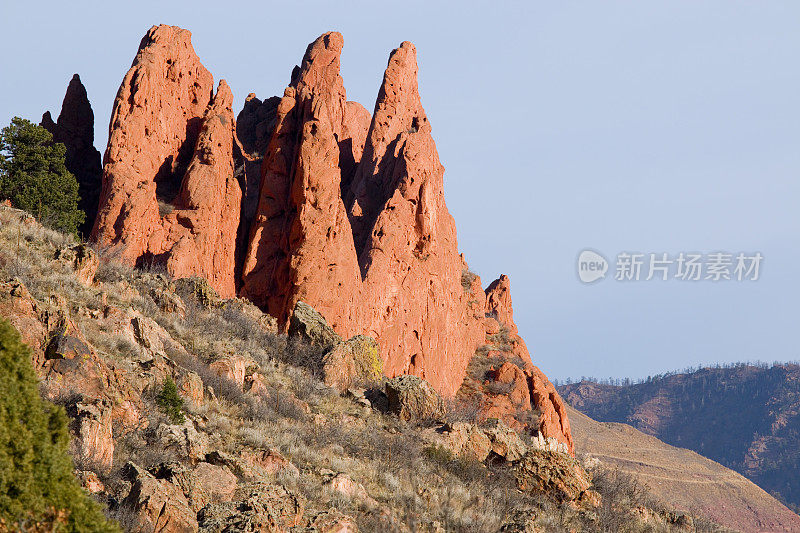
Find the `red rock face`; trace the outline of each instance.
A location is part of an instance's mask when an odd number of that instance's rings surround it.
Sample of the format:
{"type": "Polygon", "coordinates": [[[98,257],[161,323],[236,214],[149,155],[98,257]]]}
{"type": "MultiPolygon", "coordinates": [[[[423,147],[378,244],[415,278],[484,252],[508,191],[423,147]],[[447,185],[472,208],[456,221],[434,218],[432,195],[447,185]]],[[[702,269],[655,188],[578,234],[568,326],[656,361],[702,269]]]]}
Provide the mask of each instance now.
{"type": "Polygon", "coordinates": [[[96,217],[102,181],[102,169],[100,152],[94,147],[94,114],[88,99],[86,90],[77,74],[75,74],[69,84],[57,122],[53,122],[49,111],[43,115],[41,124],[53,135],[54,142],[63,143],[66,148],[65,165],[78,181],[80,199],[79,206],[86,214],[86,218],[79,231],[86,236],[90,233],[96,217]]]}
{"type": "Polygon", "coordinates": [[[416,49],[407,41],[391,53],[372,117],[359,103],[348,102],[339,67],[344,38],[337,32],[326,33],[310,44],[282,97],[262,101],[250,94],[234,125],[230,91],[224,81],[213,96],[211,75],[194,55],[188,31],[162,25],[149,31],[121,87],[114,107],[99,217],[94,232],[99,244],[115,249],[129,262],[162,261],[175,277],[203,275],[223,297],[239,293],[276,317],[285,331],[298,300],[306,303],[322,314],[341,337],[364,334],[377,338],[386,376],[419,375],[446,397],[456,394],[477,348],[497,336],[506,336],[511,360],[497,366],[493,379],[506,394],[487,396],[485,411],[524,428],[517,418],[520,411],[541,410],[540,431],[572,446],[564,406],[551,384],[533,364],[514,323],[508,277],[502,277],[484,291],[477,276],[470,275],[458,248],[455,223],[444,202],[443,171],[418,90],[416,49]]]}
{"type": "MultiPolygon", "coordinates": [[[[546,438],[554,438],[566,445],[570,453],[574,453],[574,445],[565,404],[553,385],[539,368],[532,364],[530,355],[524,341],[519,335],[514,321],[509,278],[503,275],[488,286],[485,292],[485,317],[483,324],[488,350],[486,355],[476,354],[476,358],[485,357],[492,368],[488,376],[477,376],[481,381],[477,395],[482,404],[481,413],[483,418],[499,418],[517,430],[538,431],[546,438]],[[522,414],[538,410],[538,425],[532,427],[522,414]]],[[[475,401],[475,395],[463,389],[464,395],[475,401]]]]}
{"type": "Polygon", "coordinates": [[[222,296],[235,295],[234,254],[242,190],[233,176],[233,150],[235,126],[231,109],[232,96],[226,84],[221,83],[217,95],[213,96],[213,78],[200,62],[192,48],[190,31],[170,26],[155,26],[143,38],[132,66],[125,77],[115,100],[105,161],[100,208],[92,236],[101,246],[109,248],[127,263],[161,262],[176,278],[203,274],[222,296]]]}
{"type": "Polygon", "coordinates": [[[364,325],[366,333],[379,339],[386,375],[393,376],[408,373],[423,377],[446,396],[452,396],[461,384],[466,367],[475,349],[482,341],[483,331],[469,309],[469,293],[461,286],[462,260],[458,250],[455,223],[444,202],[443,185],[444,173],[417,90],[416,49],[406,41],[392,53],[381,88],[361,161],[354,182],[353,202],[350,211],[357,243],[364,240],[360,255],[365,297],[369,299],[369,310],[364,325]]]}
{"type": "Polygon", "coordinates": [[[242,294],[278,318],[281,327],[285,328],[295,303],[300,299],[318,310],[339,333],[347,337],[357,331],[361,281],[349,223],[341,196],[341,171],[339,167],[339,138],[343,140],[348,106],[339,67],[343,39],[339,33],[331,32],[323,35],[308,47],[301,66],[295,73],[278,106],[275,130],[264,158],[259,205],[243,269],[242,294]]]}

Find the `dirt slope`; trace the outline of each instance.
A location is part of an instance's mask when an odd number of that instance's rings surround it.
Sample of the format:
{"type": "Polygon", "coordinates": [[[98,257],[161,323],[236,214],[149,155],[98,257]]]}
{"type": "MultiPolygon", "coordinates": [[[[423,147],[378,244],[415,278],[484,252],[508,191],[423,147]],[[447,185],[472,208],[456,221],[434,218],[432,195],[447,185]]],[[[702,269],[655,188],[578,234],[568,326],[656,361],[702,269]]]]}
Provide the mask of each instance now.
{"type": "Polygon", "coordinates": [[[704,516],[722,525],[746,532],[800,532],[800,517],[743,476],[692,451],[668,445],[625,424],[597,422],[569,406],[568,413],[578,454],[588,454],[605,464],[631,474],[650,487],[652,494],[667,505],[704,516]]]}

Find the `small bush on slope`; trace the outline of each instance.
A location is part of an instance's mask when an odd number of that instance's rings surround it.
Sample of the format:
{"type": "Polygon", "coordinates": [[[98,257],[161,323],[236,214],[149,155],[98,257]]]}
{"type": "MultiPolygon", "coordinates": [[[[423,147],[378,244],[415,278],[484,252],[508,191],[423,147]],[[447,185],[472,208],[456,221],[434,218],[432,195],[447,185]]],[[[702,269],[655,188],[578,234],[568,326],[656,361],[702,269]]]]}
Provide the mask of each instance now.
{"type": "Polygon", "coordinates": [[[179,424],[185,422],[185,418],[183,414],[183,407],[184,403],[183,399],[179,396],[175,382],[170,378],[166,378],[163,384],[162,389],[156,399],[157,404],[162,411],[169,416],[173,423],[179,424]]]}
{"type": "Polygon", "coordinates": [[[67,420],[63,410],[42,400],[39,396],[29,348],[22,343],[19,333],[4,320],[0,320],[0,519],[6,528],[25,530],[34,527],[37,522],[49,521],[55,530],[90,532],[116,531],[116,527],[107,521],[98,505],[82,491],[72,473],[72,464],[67,452],[68,443],[67,420]]]}

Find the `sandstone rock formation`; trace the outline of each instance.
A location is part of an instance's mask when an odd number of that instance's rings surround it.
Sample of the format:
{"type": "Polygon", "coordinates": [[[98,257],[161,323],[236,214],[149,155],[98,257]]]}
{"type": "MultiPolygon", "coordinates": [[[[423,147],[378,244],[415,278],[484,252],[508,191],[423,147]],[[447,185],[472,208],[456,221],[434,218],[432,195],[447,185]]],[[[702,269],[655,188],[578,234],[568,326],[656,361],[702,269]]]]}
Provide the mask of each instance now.
{"type": "MultiPolygon", "coordinates": [[[[539,368],[532,364],[530,355],[524,341],[517,333],[517,327],[514,321],[509,278],[503,275],[488,286],[484,295],[484,318],[485,344],[480,348],[471,362],[467,376],[458,393],[462,401],[479,404],[481,417],[485,419],[496,418],[505,422],[514,429],[532,432],[547,449],[554,446],[546,443],[552,439],[564,446],[569,453],[574,454],[574,447],[565,404],[553,385],[539,368]]],[[[480,284],[480,279],[476,277],[470,281],[470,293],[475,294],[480,284]]],[[[473,301],[481,301],[477,295],[473,301]]]]}
{"type": "MultiPolygon", "coordinates": [[[[384,374],[390,378],[408,374],[421,377],[446,398],[458,392],[476,349],[498,335],[506,336],[515,360],[497,364],[491,379],[512,392],[505,395],[484,395],[486,415],[500,417],[516,429],[532,428],[571,447],[568,424],[560,398],[541,372],[530,364],[528,351],[514,324],[507,276],[483,290],[458,250],[455,223],[444,202],[443,171],[418,90],[416,48],[407,41],[391,53],[372,115],[360,104],[348,101],[340,71],[343,37],[337,32],[327,32],[310,44],[282,97],[261,100],[250,94],[234,125],[229,88],[223,81],[214,95],[212,77],[193,52],[188,31],[160,25],[148,31],[115,102],[104,172],[103,194],[94,236],[100,245],[114,249],[129,263],[162,262],[174,277],[204,276],[223,299],[239,294],[274,316],[281,331],[308,326],[311,308],[331,329],[323,354],[344,339],[363,334],[377,340],[384,374]],[[518,419],[517,412],[542,412],[537,427],[518,419]]],[[[332,377],[354,360],[350,354],[330,367],[332,377]]],[[[349,377],[330,378],[343,387],[349,377]]]]}
{"type": "Polygon", "coordinates": [[[455,224],[444,203],[442,180],[443,174],[417,88],[416,49],[407,42],[392,53],[368,132],[366,126],[369,115],[360,105],[347,101],[338,65],[343,42],[339,33],[328,33],[312,43],[278,107],[278,120],[264,160],[260,203],[243,272],[242,293],[286,323],[299,299],[316,308],[343,337],[362,332],[379,339],[386,375],[393,376],[409,373],[420,375],[447,396],[454,393],[473,350],[482,335],[479,323],[469,317],[467,296],[460,285],[462,264],[457,247],[455,224]],[[343,197],[348,198],[350,217],[345,216],[343,197]]]}
{"type": "Polygon", "coordinates": [[[78,207],[86,213],[86,218],[79,230],[82,234],[88,236],[91,231],[96,217],[102,181],[101,155],[94,145],[94,114],[87,96],[87,92],[80,79],[79,75],[75,74],[69,83],[58,119],[54,122],[49,111],[43,115],[41,123],[53,136],[53,141],[64,144],[66,148],[65,163],[67,168],[78,180],[80,201],[78,207]]]}
{"type": "Polygon", "coordinates": [[[338,32],[325,33],[309,46],[300,67],[296,69],[279,105],[277,123],[263,162],[260,201],[243,270],[242,294],[267,310],[285,325],[296,302],[302,300],[318,310],[340,334],[347,337],[357,333],[361,281],[349,223],[341,197],[341,171],[339,167],[339,139],[343,138],[347,107],[345,91],[339,69],[343,38],[338,32]]]}
{"type": "Polygon", "coordinates": [[[119,90],[112,115],[109,142],[106,152],[102,195],[93,237],[100,245],[115,251],[128,263],[162,263],[174,277],[204,276],[222,296],[235,295],[234,264],[242,189],[234,175],[235,124],[231,108],[232,94],[223,80],[214,95],[212,75],[203,67],[192,48],[190,32],[176,27],[156,26],[143,39],[136,57],[119,90]]]}
{"type": "Polygon", "coordinates": [[[455,224],[444,203],[443,179],[444,169],[440,163],[427,118],[421,105],[417,85],[416,49],[411,43],[405,42],[391,54],[377,102],[361,162],[353,186],[353,199],[350,209],[364,280],[364,293],[369,300],[369,311],[364,322],[365,333],[380,339],[386,375],[414,374],[424,378],[445,395],[452,396],[458,388],[467,365],[483,334],[480,324],[469,313],[469,296],[461,286],[462,260],[458,251],[455,224]]]}

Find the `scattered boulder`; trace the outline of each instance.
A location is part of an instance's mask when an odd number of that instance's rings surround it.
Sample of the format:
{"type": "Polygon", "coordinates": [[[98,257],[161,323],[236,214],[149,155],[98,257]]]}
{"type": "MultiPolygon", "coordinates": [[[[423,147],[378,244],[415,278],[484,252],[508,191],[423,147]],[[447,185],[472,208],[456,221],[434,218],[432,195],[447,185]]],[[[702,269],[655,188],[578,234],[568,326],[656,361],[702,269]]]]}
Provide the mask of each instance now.
{"type": "Polygon", "coordinates": [[[134,533],[151,533],[155,531],[162,533],[194,533],[198,531],[198,523],[194,512],[180,487],[164,479],[159,479],[132,463],[128,463],[124,470],[132,484],[129,494],[121,503],[122,509],[128,511],[133,517],[133,523],[130,527],[130,531],[134,533]]]}
{"type": "Polygon", "coordinates": [[[475,460],[481,462],[487,458],[492,450],[492,442],[482,429],[476,425],[463,422],[457,422],[448,426],[443,441],[443,445],[453,455],[475,460]]]}
{"type": "Polygon", "coordinates": [[[379,354],[379,346],[376,340],[364,335],[357,335],[333,347],[323,358],[323,378],[325,383],[343,393],[352,386],[366,383],[379,379],[382,375],[383,364],[379,354]]]}
{"type": "Polygon", "coordinates": [[[211,502],[226,502],[232,500],[237,487],[237,479],[228,468],[211,464],[206,462],[201,462],[194,468],[180,477],[178,484],[182,487],[192,509],[197,512],[211,502]]]}
{"type": "Polygon", "coordinates": [[[574,457],[566,454],[545,452],[537,450],[531,450],[515,465],[515,476],[518,489],[524,492],[545,494],[561,503],[565,502],[581,508],[590,508],[597,507],[600,502],[599,494],[592,489],[591,477],[574,457]]]}
{"type": "Polygon", "coordinates": [[[324,317],[311,306],[299,300],[295,305],[290,319],[288,332],[290,336],[298,337],[312,345],[327,350],[331,349],[342,341],[341,337],[328,324],[324,317]]]}
{"type": "Polygon", "coordinates": [[[99,265],[99,257],[96,252],[83,242],[76,245],[56,250],[55,259],[67,265],[74,270],[80,282],[87,286],[91,286],[94,281],[95,274],[99,265]]]}
{"type": "Polygon", "coordinates": [[[437,420],[443,418],[445,412],[445,408],[443,400],[430,384],[418,376],[410,375],[403,375],[387,381],[385,387],[389,411],[397,415],[401,419],[407,421],[414,421],[437,420]]]}
{"type": "Polygon", "coordinates": [[[156,436],[165,448],[171,448],[175,450],[179,457],[186,457],[194,461],[198,461],[204,459],[209,447],[209,437],[204,433],[198,432],[191,420],[187,418],[183,424],[163,424],[159,426],[156,432],[156,436]]]}
{"type": "Polygon", "coordinates": [[[53,335],[45,351],[45,357],[48,359],[66,359],[71,360],[76,358],[79,362],[88,357],[92,354],[92,350],[82,336],[79,330],[73,324],[68,322],[53,335]]]}
{"type": "Polygon", "coordinates": [[[519,433],[508,426],[503,422],[499,420],[490,420],[486,428],[483,429],[484,434],[488,437],[491,443],[492,452],[510,462],[516,462],[524,456],[527,450],[527,446],[520,437],[519,433]]]}
{"type": "Polygon", "coordinates": [[[282,532],[302,524],[304,509],[304,503],[302,499],[282,486],[265,483],[254,483],[247,488],[247,496],[235,502],[211,502],[198,512],[199,527],[202,532],[220,532],[218,531],[255,533],[268,532],[282,532]]]}

